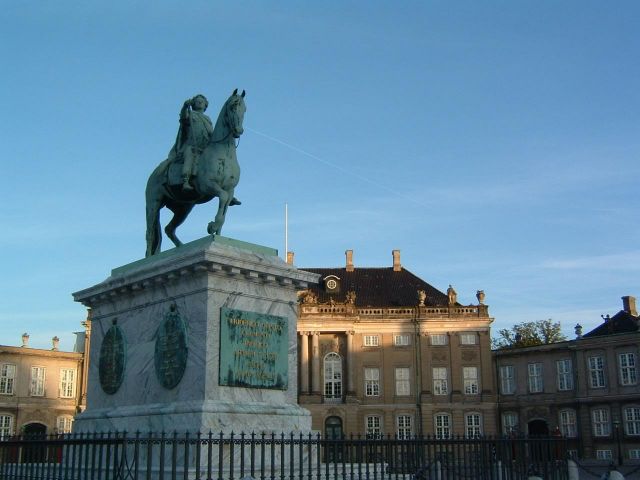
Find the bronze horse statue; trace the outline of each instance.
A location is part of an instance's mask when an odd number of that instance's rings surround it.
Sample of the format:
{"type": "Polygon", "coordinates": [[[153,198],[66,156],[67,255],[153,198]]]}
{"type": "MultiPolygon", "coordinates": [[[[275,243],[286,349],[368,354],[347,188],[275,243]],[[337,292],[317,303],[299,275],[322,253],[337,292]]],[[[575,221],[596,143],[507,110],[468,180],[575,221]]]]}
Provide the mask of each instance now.
{"type": "Polygon", "coordinates": [[[227,210],[230,205],[239,204],[234,198],[234,190],[240,179],[240,168],[237,160],[235,140],[243,134],[243,120],[246,109],[244,100],[245,92],[238,94],[236,89],[223,105],[208,143],[197,160],[197,172],[191,179],[194,188],[186,190],[183,186],[180,177],[182,166],[179,153],[174,149],[167,159],[160,163],[149,177],[146,188],[146,240],[147,244],[146,253],[147,257],[160,253],[162,237],[160,221],[160,211],[162,207],[167,207],[175,214],[165,228],[166,235],[177,247],[183,244],[175,234],[176,228],[182,224],[195,205],[208,202],[217,196],[219,200],[218,210],[213,221],[208,224],[207,232],[212,235],[219,235],[225,220],[227,210]]]}

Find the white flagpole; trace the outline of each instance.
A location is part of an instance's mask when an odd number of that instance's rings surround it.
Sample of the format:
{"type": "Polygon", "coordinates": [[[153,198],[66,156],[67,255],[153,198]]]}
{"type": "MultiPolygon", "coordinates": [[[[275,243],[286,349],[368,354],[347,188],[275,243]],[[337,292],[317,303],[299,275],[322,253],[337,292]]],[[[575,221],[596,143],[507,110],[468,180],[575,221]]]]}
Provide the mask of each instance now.
{"type": "Polygon", "coordinates": [[[285,247],[284,258],[285,262],[287,260],[288,250],[288,205],[289,204],[285,203],[285,247]]]}

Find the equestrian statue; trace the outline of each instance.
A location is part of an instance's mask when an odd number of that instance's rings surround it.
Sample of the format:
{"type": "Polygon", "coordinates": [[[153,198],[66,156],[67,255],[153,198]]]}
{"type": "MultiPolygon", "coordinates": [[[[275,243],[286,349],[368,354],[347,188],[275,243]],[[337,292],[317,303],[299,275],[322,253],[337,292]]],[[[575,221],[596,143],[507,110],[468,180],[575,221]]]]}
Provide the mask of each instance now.
{"type": "Polygon", "coordinates": [[[244,100],[245,92],[238,94],[236,89],[224,104],[214,126],[210,118],[204,113],[209,105],[205,95],[198,95],[185,101],[180,113],[180,125],[176,140],[166,160],[160,163],[149,177],[146,188],[146,227],[147,257],[160,253],[162,237],[160,221],[160,209],[166,206],[175,214],[165,228],[166,235],[177,246],[183,245],[175,233],[176,228],[184,222],[194,205],[208,202],[215,197],[219,199],[218,209],[213,221],[208,224],[207,230],[210,235],[220,235],[228,207],[242,203],[234,197],[234,190],[240,179],[240,169],[236,154],[236,141],[243,132],[243,120],[246,109],[244,100]]]}

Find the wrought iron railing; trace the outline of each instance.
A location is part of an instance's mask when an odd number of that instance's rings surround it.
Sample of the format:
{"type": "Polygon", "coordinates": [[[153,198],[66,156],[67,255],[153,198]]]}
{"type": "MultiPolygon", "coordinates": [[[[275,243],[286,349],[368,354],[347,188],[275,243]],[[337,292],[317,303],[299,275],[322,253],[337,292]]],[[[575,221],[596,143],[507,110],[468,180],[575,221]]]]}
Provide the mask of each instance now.
{"type": "Polygon", "coordinates": [[[248,476],[261,480],[351,480],[372,479],[407,480],[455,479],[484,480],[521,480],[535,471],[547,479],[564,480],[568,478],[565,456],[567,443],[561,438],[517,438],[497,437],[437,439],[433,437],[416,437],[401,439],[396,437],[368,438],[357,436],[326,439],[317,434],[192,434],[164,433],[156,435],[124,432],[33,437],[17,436],[0,440],[0,478],[8,480],[125,480],[189,480],[240,480],[248,476]]]}

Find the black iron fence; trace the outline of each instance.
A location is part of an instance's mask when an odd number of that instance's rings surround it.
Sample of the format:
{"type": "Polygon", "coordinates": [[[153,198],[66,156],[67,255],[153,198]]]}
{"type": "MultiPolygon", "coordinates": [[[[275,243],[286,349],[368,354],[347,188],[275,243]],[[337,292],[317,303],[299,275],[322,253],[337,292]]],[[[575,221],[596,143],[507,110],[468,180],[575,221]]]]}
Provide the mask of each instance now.
{"type": "Polygon", "coordinates": [[[496,437],[438,439],[433,437],[398,438],[394,437],[368,438],[357,436],[327,439],[317,434],[177,434],[129,434],[125,432],[32,437],[17,436],[0,440],[0,479],[13,480],[231,480],[252,477],[258,480],[348,480],[372,479],[405,480],[521,480],[535,472],[547,479],[564,480],[568,478],[566,459],[567,444],[563,438],[518,438],[496,437]]]}

